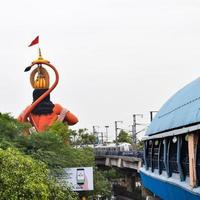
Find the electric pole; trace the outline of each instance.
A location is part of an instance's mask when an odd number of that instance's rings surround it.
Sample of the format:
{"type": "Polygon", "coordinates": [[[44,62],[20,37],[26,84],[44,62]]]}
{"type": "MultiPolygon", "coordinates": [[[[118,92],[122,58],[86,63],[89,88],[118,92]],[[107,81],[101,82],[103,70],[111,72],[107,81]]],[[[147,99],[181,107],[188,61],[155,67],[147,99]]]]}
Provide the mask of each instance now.
{"type": "Polygon", "coordinates": [[[157,113],[159,111],[150,111],[150,121],[152,121],[154,116],[154,113],[157,113]]]}
{"type": "MultiPolygon", "coordinates": [[[[98,133],[98,131],[97,133],[96,128],[99,128],[99,126],[93,126],[93,135],[96,136],[94,137],[98,139],[99,142],[98,133]]],[[[94,147],[96,142],[96,140],[94,143],[94,147]]]]}
{"type": "Polygon", "coordinates": [[[109,126],[107,126],[109,125],[105,126],[106,130],[106,145],[108,142],[108,130],[109,126]]]}
{"type": "Polygon", "coordinates": [[[133,114],[133,119],[132,132],[132,138],[133,144],[137,145],[136,144],[137,141],[136,136],[136,132],[137,134],[136,129],[137,124],[136,121],[136,117],[139,116],[142,118],[143,118],[143,114],[133,114]]]}
{"type": "Polygon", "coordinates": [[[118,123],[123,123],[123,121],[115,121],[115,133],[116,145],[118,145],[118,137],[117,139],[118,135],[118,132],[117,134],[118,130],[119,129],[121,128],[118,128],[118,125],[117,127],[118,123]]]}
{"type": "Polygon", "coordinates": [[[103,132],[100,132],[101,138],[101,142],[103,146],[104,143],[104,137],[103,132]]]}

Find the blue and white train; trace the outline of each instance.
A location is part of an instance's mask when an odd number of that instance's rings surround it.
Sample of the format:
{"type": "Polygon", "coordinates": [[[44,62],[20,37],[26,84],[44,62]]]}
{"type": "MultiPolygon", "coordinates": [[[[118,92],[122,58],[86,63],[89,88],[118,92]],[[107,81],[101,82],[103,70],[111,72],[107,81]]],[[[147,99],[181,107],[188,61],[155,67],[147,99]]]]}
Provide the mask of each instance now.
{"type": "Polygon", "coordinates": [[[150,125],[146,132],[144,151],[144,165],[140,171],[142,182],[144,186],[162,199],[167,200],[200,200],[200,125],[200,77],[179,91],[166,102],[157,114],[150,125]]]}
{"type": "Polygon", "coordinates": [[[99,145],[95,147],[95,152],[96,156],[104,156],[108,155],[119,156],[125,156],[136,157],[143,158],[143,151],[139,151],[133,150],[132,145],[129,143],[120,143],[117,145],[114,143],[110,143],[112,144],[103,145],[99,145]]]}

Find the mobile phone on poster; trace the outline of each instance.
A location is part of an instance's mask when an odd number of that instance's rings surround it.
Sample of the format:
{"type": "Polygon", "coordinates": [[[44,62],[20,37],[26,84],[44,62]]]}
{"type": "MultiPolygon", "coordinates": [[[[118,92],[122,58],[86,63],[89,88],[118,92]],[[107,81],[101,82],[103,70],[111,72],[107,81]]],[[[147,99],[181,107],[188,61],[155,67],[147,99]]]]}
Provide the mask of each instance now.
{"type": "Polygon", "coordinates": [[[77,180],[77,184],[84,184],[85,180],[85,173],[83,168],[79,168],[81,169],[77,169],[76,176],[77,180]]]}

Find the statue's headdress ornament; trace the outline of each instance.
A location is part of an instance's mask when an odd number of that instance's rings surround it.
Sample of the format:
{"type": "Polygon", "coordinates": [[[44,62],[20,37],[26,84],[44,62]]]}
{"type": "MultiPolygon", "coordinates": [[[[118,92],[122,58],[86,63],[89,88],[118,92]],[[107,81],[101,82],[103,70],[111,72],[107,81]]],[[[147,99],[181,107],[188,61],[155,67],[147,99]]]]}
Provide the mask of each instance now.
{"type": "MultiPolygon", "coordinates": [[[[23,122],[27,121],[29,116],[30,116],[30,113],[34,112],[36,107],[38,107],[44,101],[49,101],[49,97],[50,93],[54,90],[57,85],[59,81],[59,75],[57,70],[55,66],[54,66],[47,60],[43,59],[40,49],[38,45],[39,54],[38,58],[32,62],[29,66],[25,68],[24,72],[30,71],[34,66],[34,68],[30,76],[30,80],[31,84],[34,89],[33,94],[34,100],[32,104],[25,111],[21,120],[23,122]],[[54,82],[50,86],[49,75],[45,68],[46,66],[50,68],[54,72],[55,78],[54,82]]],[[[31,43],[29,46],[32,46],[36,44],[39,44],[39,36],[37,36],[31,43]]],[[[47,113],[46,110],[45,113],[47,113]]]]}
{"type": "MultiPolygon", "coordinates": [[[[31,73],[30,78],[30,82],[33,88],[36,89],[48,89],[50,84],[49,75],[47,71],[42,65],[42,64],[49,63],[49,61],[43,59],[41,52],[41,50],[38,45],[38,47],[39,55],[37,60],[33,61],[32,64],[32,65],[37,64],[37,68],[34,69],[31,73]]],[[[39,45],[39,36],[38,36],[30,43],[29,47],[30,47],[37,44],[39,45]]],[[[25,72],[30,70],[32,66],[30,66],[25,69],[25,72]]]]}
{"type": "Polygon", "coordinates": [[[31,75],[30,76],[30,82],[33,88],[36,89],[48,89],[49,87],[49,75],[47,71],[44,67],[41,66],[43,65],[38,65],[38,67],[32,71],[31,75]]]}

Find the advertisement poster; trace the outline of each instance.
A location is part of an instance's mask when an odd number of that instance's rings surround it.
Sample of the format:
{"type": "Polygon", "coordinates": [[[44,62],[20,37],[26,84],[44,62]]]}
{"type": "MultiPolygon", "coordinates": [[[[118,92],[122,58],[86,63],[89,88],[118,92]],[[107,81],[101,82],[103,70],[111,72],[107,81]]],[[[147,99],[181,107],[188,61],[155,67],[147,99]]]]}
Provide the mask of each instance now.
{"type": "Polygon", "coordinates": [[[65,173],[63,179],[71,187],[73,191],[85,191],[92,190],[94,189],[93,180],[93,168],[91,167],[80,167],[78,168],[66,168],[64,169],[65,173]]]}

